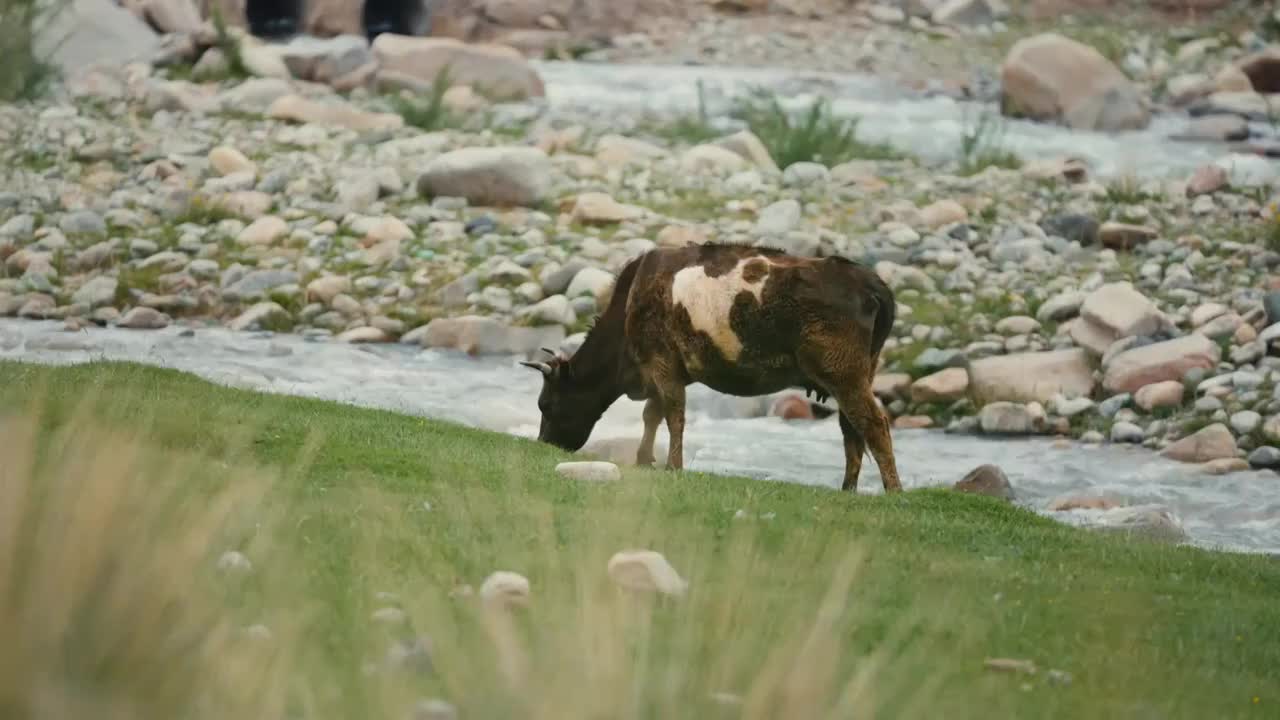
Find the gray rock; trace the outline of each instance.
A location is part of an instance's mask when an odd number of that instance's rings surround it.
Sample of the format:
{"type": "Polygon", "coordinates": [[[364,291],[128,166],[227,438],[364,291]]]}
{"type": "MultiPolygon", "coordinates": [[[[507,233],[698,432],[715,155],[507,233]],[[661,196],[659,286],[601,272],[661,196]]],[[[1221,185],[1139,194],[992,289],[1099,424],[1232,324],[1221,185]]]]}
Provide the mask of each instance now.
{"type": "Polygon", "coordinates": [[[358,69],[373,60],[367,40],[360,35],[341,35],[325,38],[303,35],[296,37],[281,48],[281,57],[294,78],[315,82],[328,83],[358,69]]]}
{"type": "Polygon", "coordinates": [[[919,354],[913,362],[913,367],[923,370],[936,370],[949,367],[962,367],[965,363],[965,355],[958,349],[940,349],[931,347],[919,354]]]}
{"type": "Polygon", "coordinates": [[[754,231],[758,236],[771,237],[781,236],[798,228],[801,220],[802,211],[799,202],[793,199],[785,199],[773,203],[765,207],[757,220],[754,231]]]}
{"type": "Polygon", "coordinates": [[[521,146],[500,147],[471,147],[447,152],[431,160],[418,178],[416,187],[419,194],[426,198],[445,196],[466,198],[472,205],[511,206],[531,206],[541,202],[549,190],[553,170],[549,157],[541,149],[521,146]]]}
{"type": "Polygon", "coordinates": [[[505,354],[532,354],[542,347],[557,347],[565,336],[564,328],[558,324],[533,328],[508,326],[495,319],[473,315],[451,318],[439,318],[431,321],[422,335],[422,343],[424,347],[457,349],[472,355],[505,354]]]}
{"type": "Polygon", "coordinates": [[[1237,435],[1246,435],[1252,432],[1260,426],[1262,421],[1261,415],[1255,411],[1246,410],[1235,413],[1230,416],[1229,423],[1237,435]]]}
{"type": "Polygon", "coordinates": [[[1111,429],[1110,438],[1113,443],[1141,443],[1145,437],[1143,429],[1137,425],[1131,422],[1122,421],[1114,424],[1111,429]]]}
{"type": "Polygon", "coordinates": [[[830,178],[830,170],[825,166],[816,162],[801,161],[792,164],[783,171],[783,185],[790,187],[806,187],[828,182],[830,178]]]}
{"type": "Polygon", "coordinates": [[[971,471],[952,487],[957,491],[985,495],[1012,501],[1017,497],[1006,475],[998,466],[990,464],[984,464],[971,471]]]}
{"type": "Polygon", "coordinates": [[[1280,468],[1280,448],[1265,445],[1257,448],[1250,453],[1247,459],[1250,465],[1255,468],[1272,469],[1280,468]]]}

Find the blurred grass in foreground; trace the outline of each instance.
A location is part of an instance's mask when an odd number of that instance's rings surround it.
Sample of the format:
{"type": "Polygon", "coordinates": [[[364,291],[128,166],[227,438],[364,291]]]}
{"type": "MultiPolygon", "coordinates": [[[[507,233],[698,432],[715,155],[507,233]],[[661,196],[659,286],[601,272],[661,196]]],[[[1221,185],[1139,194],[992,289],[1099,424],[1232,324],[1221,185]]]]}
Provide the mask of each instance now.
{"type": "Polygon", "coordinates": [[[716,476],[627,470],[621,483],[599,487],[561,480],[552,469],[565,455],[533,442],[392,413],[221,388],[177,372],[115,362],[58,369],[0,362],[0,636],[0,718],[399,718],[432,717],[423,699],[446,700],[462,718],[1265,717],[1275,709],[1275,669],[1280,666],[1280,565],[1273,559],[1176,548],[1072,529],[999,502],[934,489],[886,497],[852,497],[823,489],[716,476]],[[659,550],[691,585],[683,598],[637,595],[617,589],[605,571],[611,554],[632,547],[659,550]],[[528,608],[486,609],[475,591],[496,570],[518,571],[532,583],[528,608]],[[985,657],[1028,658],[1040,668],[1034,676],[984,670],[985,657]],[[226,551],[243,552],[251,569],[219,569],[226,551]],[[1070,683],[1049,682],[1049,668],[1070,673],[1070,683]]]}

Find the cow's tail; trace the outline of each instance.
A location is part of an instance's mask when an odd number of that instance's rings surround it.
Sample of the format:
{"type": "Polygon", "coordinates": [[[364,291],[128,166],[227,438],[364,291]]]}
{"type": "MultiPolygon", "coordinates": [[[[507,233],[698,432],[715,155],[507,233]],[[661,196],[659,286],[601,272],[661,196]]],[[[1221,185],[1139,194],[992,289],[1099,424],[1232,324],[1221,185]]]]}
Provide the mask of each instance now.
{"type": "Polygon", "coordinates": [[[892,290],[875,272],[870,273],[871,280],[869,284],[869,298],[875,305],[875,315],[872,332],[871,353],[872,357],[878,357],[891,332],[896,319],[896,300],[892,290]]]}

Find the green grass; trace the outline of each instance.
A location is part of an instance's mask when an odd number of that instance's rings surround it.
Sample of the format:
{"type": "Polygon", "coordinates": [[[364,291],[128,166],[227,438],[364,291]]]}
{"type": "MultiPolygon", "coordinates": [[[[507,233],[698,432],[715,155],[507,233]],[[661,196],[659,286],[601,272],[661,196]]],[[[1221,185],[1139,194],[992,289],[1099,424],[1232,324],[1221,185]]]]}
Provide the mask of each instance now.
{"type": "Polygon", "coordinates": [[[403,718],[418,697],[446,697],[466,717],[1169,717],[1260,718],[1274,713],[1280,652],[1280,564],[1269,558],[1208,552],[1070,528],[998,501],[938,489],[864,498],[812,487],[699,474],[628,470],[619,484],[589,485],[560,479],[552,468],[568,456],[546,445],[431,420],[313,400],[222,388],[177,372],[114,362],[55,368],[0,362],[0,632],[0,706],[19,719],[38,701],[80,702],[98,717],[403,718]],[[659,550],[691,585],[685,597],[663,599],[625,594],[612,586],[604,568],[610,554],[629,547],[659,550]],[[494,570],[519,571],[531,581],[530,606],[508,613],[449,592],[465,583],[475,588],[494,570]],[[431,671],[385,670],[387,647],[416,633],[431,637],[431,671]],[[235,581],[209,570],[223,550],[235,548],[250,557],[254,570],[235,581]],[[1041,671],[1030,677],[983,670],[985,657],[1032,659],[1041,671]],[[396,604],[408,615],[404,625],[376,626],[372,612],[396,604]],[[271,628],[271,641],[248,643],[236,630],[258,622],[271,628]],[[721,691],[742,697],[741,711],[725,710],[708,698],[721,691]],[[1071,673],[1069,685],[1049,682],[1049,668],[1071,673]],[[737,509],[773,518],[733,519],[737,509]]]}
{"type": "Polygon", "coordinates": [[[1006,169],[1020,169],[1023,161],[1016,153],[1004,146],[1003,136],[1007,128],[1002,118],[990,113],[982,113],[975,122],[971,123],[966,119],[959,150],[958,165],[959,174],[965,176],[975,175],[990,167],[1006,169]]]}
{"type": "Polygon", "coordinates": [[[449,66],[447,65],[440,70],[431,85],[429,94],[423,98],[394,95],[388,98],[393,110],[404,118],[406,124],[428,132],[455,127],[459,124],[459,120],[444,102],[445,95],[452,85],[449,66]]]}
{"type": "Polygon", "coordinates": [[[903,158],[905,154],[888,144],[864,142],[857,137],[858,118],[842,118],[834,115],[827,98],[817,98],[802,112],[797,115],[784,108],[777,96],[764,88],[753,88],[747,95],[736,100],[730,114],[748,125],[752,132],[758,136],[780,168],[804,161],[818,162],[831,167],[851,160],[891,160],[903,158]]]}

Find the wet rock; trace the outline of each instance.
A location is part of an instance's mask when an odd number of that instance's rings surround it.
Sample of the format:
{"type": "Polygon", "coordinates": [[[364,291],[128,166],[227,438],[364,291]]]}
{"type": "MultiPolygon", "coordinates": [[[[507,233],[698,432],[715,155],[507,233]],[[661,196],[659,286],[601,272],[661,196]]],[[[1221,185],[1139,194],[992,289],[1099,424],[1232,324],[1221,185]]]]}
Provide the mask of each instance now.
{"type": "Polygon", "coordinates": [[[564,327],[557,325],[535,327],[512,327],[490,317],[470,315],[452,318],[437,318],[428,323],[422,335],[423,347],[458,349],[470,355],[515,354],[527,355],[536,351],[541,347],[557,347],[565,337],[564,327]]]}
{"type": "Polygon", "coordinates": [[[954,490],[962,492],[984,495],[1013,501],[1015,498],[1015,493],[1006,475],[998,466],[990,464],[984,464],[971,471],[953,486],[954,490]]]}
{"type": "Polygon", "coordinates": [[[1082,495],[1065,495],[1053,499],[1045,508],[1050,512],[1063,512],[1081,509],[1088,510],[1107,510],[1118,506],[1115,502],[1105,497],[1082,495]]]}
{"type": "Polygon", "coordinates": [[[442,196],[466,198],[471,204],[494,206],[531,206],[541,201],[549,189],[549,180],[552,170],[549,157],[540,149],[531,147],[508,146],[504,147],[475,147],[456,150],[441,155],[429,162],[417,181],[417,193],[428,198],[442,196]]]}
{"type": "Polygon", "coordinates": [[[1095,384],[1087,355],[1082,349],[1074,348],[1065,350],[1023,353],[982,358],[972,361],[969,368],[969,380],[973,395],[984,400],[1031,401],[1047,402],[1059,394],[1070,397],[1091,395],[1095,384]]]}
{"type": "Polygon", "coordinates": [[[617,585],[628,590],[657,593],[676,596],[683,595],[688,587],[687,581],[683,579],[662,554],[649,550],[620,551],[610,558],[607,566],[608,574],[617,585]]]}
{"type": "Polygon", "coordinates": [[[1145,345],[1120,352],[1111,359],[1105,373],[1103,385],[1109,392],[1135,392],[1145,386],[1164,381],[1180,381],[1187,372],[1197,368],[1207,370],[1214,368],[1220,359],[1221,352],[1220,347],[1202,334],[1194,333],[1179,338],[1145,345]]]}
{"type": "Polygon", "coordinates": [[[1248,456],[1247,460],[1249,465],[1254,468],[1265,469],[1275,469],[1280,468],[1280,448],[1264,445],[1253,450],[1248,456]]]}
{"type": "Polygon", "coordinates": [[[1143,429],[1139,426],[1131,422],[1124,421],[1120,421],[1113,424],[1111,429],[1110,436],[1111,442],[1116,443],[1132,443],[1137,444],[1143,442],[1145,435],[1143,429]]]}
{"type": "Polygon", "coordinates": [[[528,605],[530,597],[530,584],[527,578],[517,573],[509,571],[495,571],[486,578],[479,589],[479,596],[486,606],[500,608],[506,608],[528,605]]]}
{"type": "Polygon", "coordinates": [[[1157,409],[1177,407],[1182,404],[1185,391],[1184,383],[1173,380],[1167,380],[1143,386],[1134,393],[1134,402],[1142,409],[1149,412],[1157,409]]]}
{"type": "Polygon", "coordinates": [[[392,338],[386,331],[377,327],[365,326],[348,329],[339,334],[334,338],[336,342],[353,343],[378,343],[389,342],[392,338]]]}
{"type": "Polygon", "coordinates": [[[979,424],[983,432],[989,434],[1006,434],[1010,435],[1029,434],[1035,432],[1033,417],[1026,406],[1018,403],[1001,401],[987,404],[981,410],[979,414],[979,424]]]}
{"type": "Polygon", "coordinates": [[[586,462],[566,462],[558,464],[555,469],[558,474],[567,479],[590,482],[609,482],[621,480],[621,474],[617,465],[611,462],[588,461],[586,462]]]}
{"type": "Polygon", "coordinates": [[[127,312],[117,321],[117,326],[130,329],[149,330],[163,329],[170,324],[170,317],[149,307],[135,307],[127,312]]]}
{"type": "Polygon", "coordinates": [[[1172,139],[1185,141],[1214,142],[1224,142],[1246,140],[1249,136],[1249,130],[1248,121],[1243,117],[1235,115],[1208,115],[1191,119],[1183,130],[1173,135],[1172,139]]]}
{"type": "Polygon", "coordinates": [[[1221,423],[1215,423],[1171,444],[1160,452],[1164,456],[1181,462],[1201,463],[1224,458],[1235,458],[1237,449],[1235,440],[1227,426],[1221,423]]]}
{"type": "Polygon", "coordinates": [[[1055,33],[1045,33],[1017,41],[1010,50],[1001,68],[1002,112],[1007,115],[1062,123],[1073,129],[1111,132],[1145,128],[1151,119],[1139,91],[1120,70],[1095,49],[1055,33]]]}
{"type": "Polygon", "coordinates": [[[1205,473],[1211,475],[1225,475],[1233,473],[1246,471],[1250,469],[1249,463],[1244,459],[1237,457],[1221,458],[1208,461],[1201,465],[1200,470],[1205,473]]]}
{"type": "Polygon", "coordinates": [[[510,47],[493,44],[474,44],[443,37],[413,37],[388,33],[377,35],[372,44],[372,52],[380,67],[379,72],[399,73],[430,83],[436,80],[440,72],[447,67],[450,79],[456,84],[487,88],[494,95],[514,99],[544,96],[543,81],[520,52],[510,47]]]}
{"type": "Polygon", "coordinates": [[[946,402],[955,400],[965,396],[969,387],[969,372],[963,368],[946,368],[940,371],[916,380],[912,385],[910,390],[912,399],[916,402],[946,402]]]}
{"type": "Polygon", "coordinates": [[[1101,531],[1141,536],[1151,539],[1176,542],[1186,539],[1186,534],[1179,519],[1167,508],[1156,505],[1146,505],[1114,508],[1103,513],[1100,518],[1100,525],[1096,528],[1101,531]]]}

